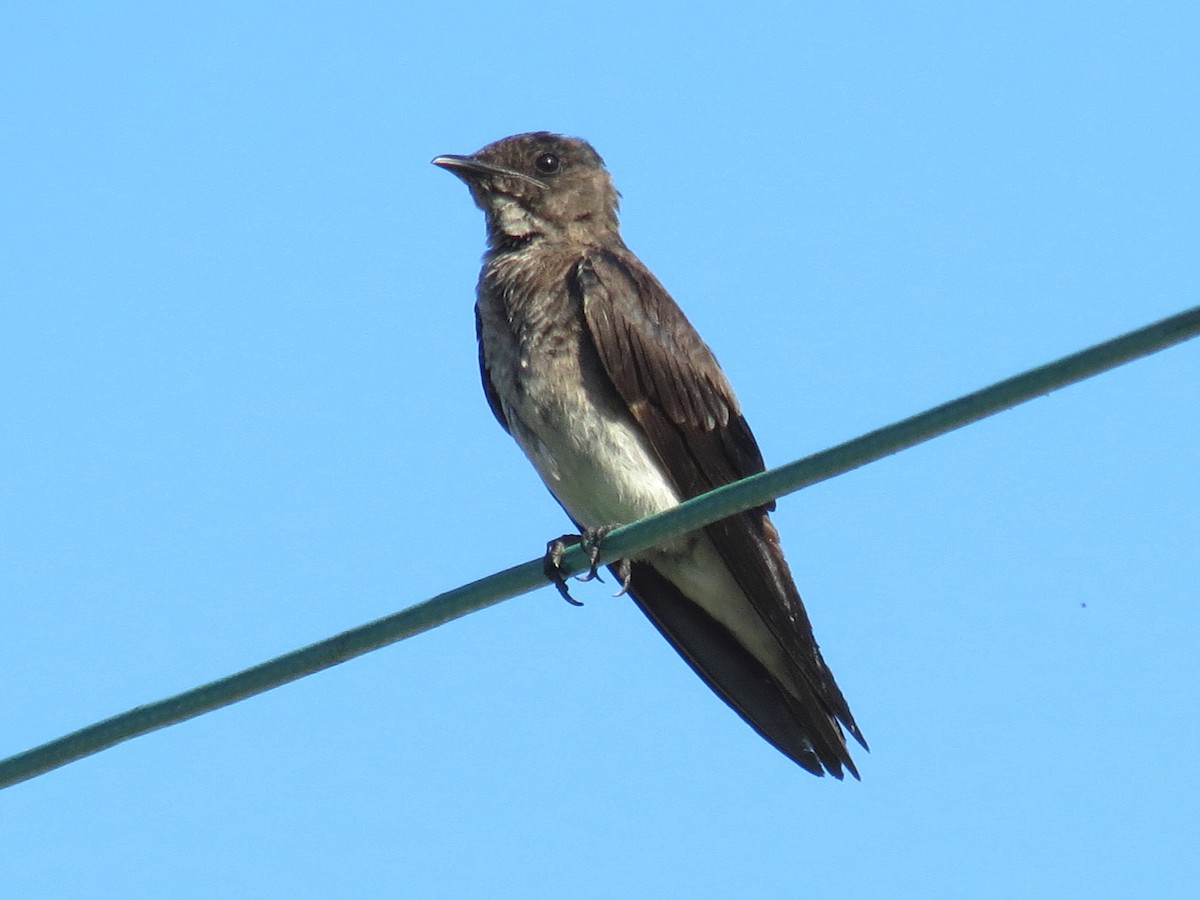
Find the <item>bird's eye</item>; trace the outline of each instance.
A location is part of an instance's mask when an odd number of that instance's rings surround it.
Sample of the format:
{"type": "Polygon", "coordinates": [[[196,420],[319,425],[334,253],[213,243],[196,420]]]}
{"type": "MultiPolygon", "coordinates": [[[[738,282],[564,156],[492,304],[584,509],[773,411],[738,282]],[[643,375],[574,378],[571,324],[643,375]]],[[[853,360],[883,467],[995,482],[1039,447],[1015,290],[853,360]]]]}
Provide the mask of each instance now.
{"type": "Polygon", "coordinates": [[[554,174],[559,171],[561,164],[560,158],[557,154],[550,152],[546,152],[537,157],[534,164],[538,172],[544,175],[549,175],[554,174]]]}

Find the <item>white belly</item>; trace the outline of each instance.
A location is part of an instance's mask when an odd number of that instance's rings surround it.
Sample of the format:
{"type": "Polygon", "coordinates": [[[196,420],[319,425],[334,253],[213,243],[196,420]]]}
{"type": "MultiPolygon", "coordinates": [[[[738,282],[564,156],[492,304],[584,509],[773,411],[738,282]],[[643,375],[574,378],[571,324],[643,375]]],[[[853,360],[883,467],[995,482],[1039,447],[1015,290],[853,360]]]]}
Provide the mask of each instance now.
{"type": "Polygon", "coordinates": [[[678,505],[679,497],[663,473],[640,431],[626,415],[582,402],[572,414],[564,415],[562,426],[547,425],[544,417],[531,410],[522,410],[516,419],[513,434],[549,489],[577,522],[586,527],[625,524],[678,505]]]}

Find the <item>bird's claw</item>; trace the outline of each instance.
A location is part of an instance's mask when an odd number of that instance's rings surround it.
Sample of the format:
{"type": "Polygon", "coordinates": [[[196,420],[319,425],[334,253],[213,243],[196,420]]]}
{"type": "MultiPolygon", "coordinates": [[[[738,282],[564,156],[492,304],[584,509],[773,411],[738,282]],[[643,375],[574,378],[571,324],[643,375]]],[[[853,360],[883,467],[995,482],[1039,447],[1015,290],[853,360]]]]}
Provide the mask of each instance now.
{"type": "Polygon", "coordinates": [[[631,561],[628,557],[623,557],[615,563],[616,568],[615,573],[620,584],[620,588],[613,596],[618,597],[625,595],[629,589],[632,577],[632,566],[631,561]]]}
{"type": "Polygon", "coordinates": [[[607,534],[612,531],[614,526],[602,526],[595,528],[584,528],[580,538],[581,545],[588,554],[589,562],[589,568],[586,574],[578,577],[579,581],[586,582],[594,579],[603,582],[598,570],[600,564],[601,548],[602,541],[607,534]]]}

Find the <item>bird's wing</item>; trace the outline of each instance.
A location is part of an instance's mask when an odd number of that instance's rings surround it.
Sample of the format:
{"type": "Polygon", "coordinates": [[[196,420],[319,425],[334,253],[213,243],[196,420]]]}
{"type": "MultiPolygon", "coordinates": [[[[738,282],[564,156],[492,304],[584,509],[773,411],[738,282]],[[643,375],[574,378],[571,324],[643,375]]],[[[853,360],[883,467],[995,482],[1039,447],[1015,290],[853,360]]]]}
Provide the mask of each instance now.
{"type": "Polygon", "coordinates": [[[480,310],[476,305],[475,312],[476,335],[478,350],[478,359],[483,389],[490,408],[501,427],[507,432],[511,432],[499,395],[491,379],[490,373],[485,356],[482,338],[482,320],[480,310]]]}
{"type": "MultiPolygon", "coordinates": [[[[588,331],[604,370],[646,435],[663,468],[685,499],[764,469],[761,453],[728,383],[711,352],[658,281],[629,251],[597,250],[585,257],[572,271],[571,286],[581,300],[588,331]]],[[[646,564],[635,564],[630,592],[648,616],[707,683],[767,739],[802,766],[821,775],[824,768],[840,778],[843,766],[858,777],[838,725],[839,721],[865,746],[861,733],[821,654],[766,509],[758,508],[714,524],[705,529],[727,567],[793,665],[799,698],[775,683],[761,663],[729,631],[693,602],[681,603],[682,592],[646,564]]]]}

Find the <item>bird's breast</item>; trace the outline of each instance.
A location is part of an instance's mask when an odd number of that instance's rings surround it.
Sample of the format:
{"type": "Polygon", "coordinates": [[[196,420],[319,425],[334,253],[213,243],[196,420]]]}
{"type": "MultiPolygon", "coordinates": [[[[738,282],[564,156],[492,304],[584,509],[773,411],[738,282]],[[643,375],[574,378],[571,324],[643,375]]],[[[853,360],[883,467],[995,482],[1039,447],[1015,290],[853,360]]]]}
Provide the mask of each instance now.
{"type": "Polygon", "coordinates": [[[513,436],[537,470],[545,484],[576,521],[588,527],[627,523],[678,504],[679,496],[630,411],[609,380],[591,344],[581,306],[567,291],[565,276],[539,288],[525,284],[501,286],[485,272],[479,295],[480,343],[484,375],[494,387],[513,436]]]}

